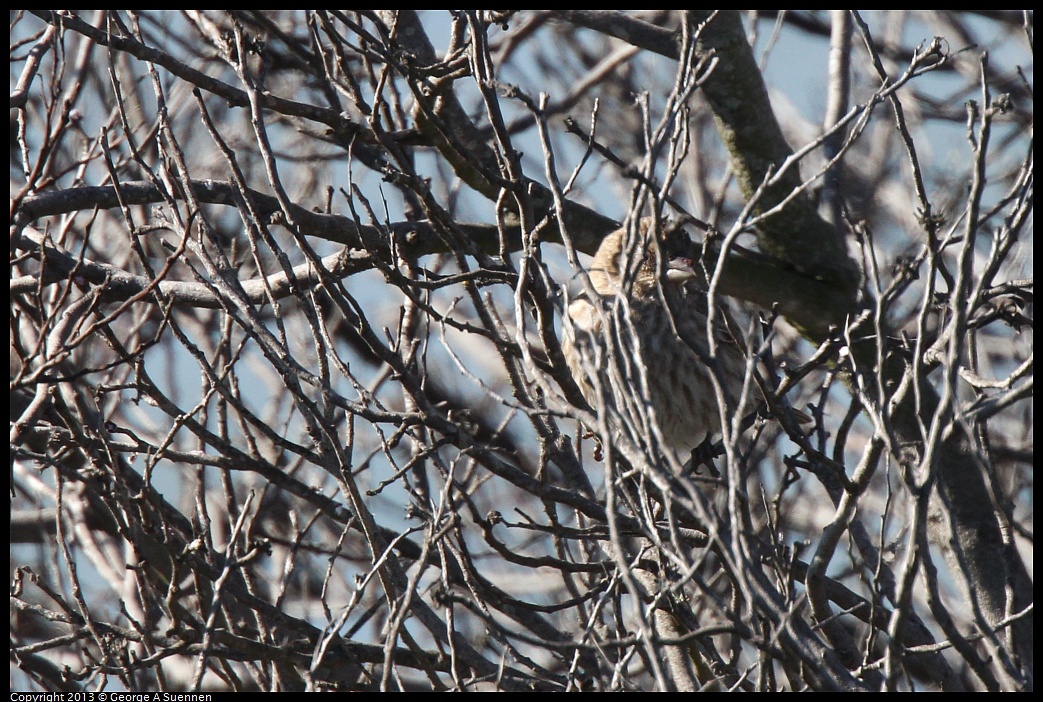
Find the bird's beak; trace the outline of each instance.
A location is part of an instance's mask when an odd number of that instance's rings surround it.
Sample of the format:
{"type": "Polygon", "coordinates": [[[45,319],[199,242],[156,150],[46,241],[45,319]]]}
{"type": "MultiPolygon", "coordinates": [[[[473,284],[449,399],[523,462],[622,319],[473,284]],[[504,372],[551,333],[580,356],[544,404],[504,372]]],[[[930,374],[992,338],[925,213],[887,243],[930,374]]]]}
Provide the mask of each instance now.
{"type": "Polygon", "coordinates": [[[665,276],[667,282],[680,284],[697,277],[697,273],[693,268],[691,260],[686,258],[672,258],[668,263],[665,276]]]}
{"type": "Polygon", "coordinates": [[[598,324],[597,316],[594,305],[588,299],[580,297],[574,300],[567,306],[567,313],[575,329],[586,334],[593,334],[596,330],[595,328],[598,324]]]}

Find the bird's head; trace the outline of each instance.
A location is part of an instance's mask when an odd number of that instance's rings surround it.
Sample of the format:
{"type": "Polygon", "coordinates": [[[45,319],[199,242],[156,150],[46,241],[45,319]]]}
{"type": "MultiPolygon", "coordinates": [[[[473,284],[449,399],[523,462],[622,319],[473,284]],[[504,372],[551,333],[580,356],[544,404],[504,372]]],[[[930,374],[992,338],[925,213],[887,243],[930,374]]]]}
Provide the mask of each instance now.
{"type": "MultiPolygon", "coordinates": [[[[639,241],[628,241],[626,228],[620,229],[608,235],[602,242],[592,262],[589,274],[593,288],[600,294],[605,296],[616,295],[625,289],[624,280],[628,273],[634,277],[630,295],[636,299],[652,299],[656,294],[658,271],[656,247],[649,233],[654,225],[653,219],[649,217],[641,220],[639,241]],[[628,265],[628,256],[641,256],[636,268],[628,265]]],[[[670,230],[657,237],[665,264],[662,280],[665,289],[674,286],[679,287],[698,276],[691,259],[682,250],[681,240],[684,235],[679,231],[670,230]]]]}

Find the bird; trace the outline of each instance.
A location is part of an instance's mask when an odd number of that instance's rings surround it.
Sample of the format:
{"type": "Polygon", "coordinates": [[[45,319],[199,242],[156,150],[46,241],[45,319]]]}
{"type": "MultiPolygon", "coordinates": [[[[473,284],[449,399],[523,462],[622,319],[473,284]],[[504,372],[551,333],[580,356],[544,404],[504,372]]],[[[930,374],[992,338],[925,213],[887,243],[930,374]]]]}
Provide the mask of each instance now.
{"type": "MultiPolygon", "coordinates": [[[[595,296],[578,295],[566,307],[561,346],[566,363],[583,396],[592,407],[598,408],[598,384],[604,397],[622,417],[614,422],[631,422],[642,431],[656,423],[663,443],[683,460],[706,439],[721,432],[721,416],[712,377],[707,329],[708,303],[706,286],[692,259],[671,249],[668,242],[675,241],[677,232],[664,227],[658,247],[652,240],[653,218],[642,218],[635,233],[640,238],[633,242],[623,227],[604,237],[589,267],[589,280],[595,296]]],[[[728,406],[734,408],[742,393],[746,369],[747,351],[734,332],[734,323],[725,307],[719,304],[712,329],[716,343],[715,360],[728,406]]],[[[754,401],[761,395],[753,390],[754,401]]]]}

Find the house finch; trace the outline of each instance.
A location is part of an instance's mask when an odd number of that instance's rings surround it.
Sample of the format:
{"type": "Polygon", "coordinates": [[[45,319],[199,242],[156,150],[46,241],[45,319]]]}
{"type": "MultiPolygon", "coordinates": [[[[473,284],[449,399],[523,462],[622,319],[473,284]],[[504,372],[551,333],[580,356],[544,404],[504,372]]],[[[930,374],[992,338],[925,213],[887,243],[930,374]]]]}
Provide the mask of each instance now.
{"type": "MultiPolygon", "coordinates": [[[[707,437],[721,431],[718,404],[708,365],[710,351],[707,339],[707,295],[690,258],[670,255],[667,243],[661,247],[665,266],[660,277],[655,246],[650,241],[651,218],[640,222],[641,239],[628,248],[639,260],[629,264],[625,228],[606,236],[595,255],[589,273],[591,285],[601,299],[592,300],[582,296],[569,303],[561,348],[576,382],[589,403],[598,408],[596,385],[602,386],[606,405],[610,402],[621,415],[619,423],[630,424],[643,434],[650,427],[649,404],[665,445],[681,453],[681,460],[707,437]]],[[[737,401],[743,389],[746,352],[729,328],[732,323],[723,307],[719,307],[715,320],[716,359],[724,392],[730,404],[737,401]]]]}

